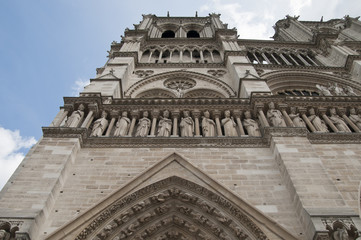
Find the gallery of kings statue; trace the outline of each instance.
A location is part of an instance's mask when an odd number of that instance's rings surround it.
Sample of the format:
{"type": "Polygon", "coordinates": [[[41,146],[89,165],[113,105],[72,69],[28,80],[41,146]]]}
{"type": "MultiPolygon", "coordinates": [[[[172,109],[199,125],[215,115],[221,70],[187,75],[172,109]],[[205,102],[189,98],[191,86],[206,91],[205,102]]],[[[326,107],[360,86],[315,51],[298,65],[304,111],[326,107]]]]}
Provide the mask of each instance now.
{"type": "Polygon", "coordinates": [[[120,41],[111,42],[107,63],[96,70],[96,75],[77,97],[64,97],[64,103],[50,125],[43,128],[43,137],[32,148],[0,193],[0,240],[87,240],[164,240],[168,239],[197,240],[294,240],[361,240],[360,197],[361,165],[361,23],[358,18],[347,16],[326,21],[301,21],[296,17],[288,16],[276,22],[273,40],[245,40],[220,20],[220,15],[212,13],[208,16],[182,17],[143,15],[143,19],[131,29],[126,29],[120,41]]]}

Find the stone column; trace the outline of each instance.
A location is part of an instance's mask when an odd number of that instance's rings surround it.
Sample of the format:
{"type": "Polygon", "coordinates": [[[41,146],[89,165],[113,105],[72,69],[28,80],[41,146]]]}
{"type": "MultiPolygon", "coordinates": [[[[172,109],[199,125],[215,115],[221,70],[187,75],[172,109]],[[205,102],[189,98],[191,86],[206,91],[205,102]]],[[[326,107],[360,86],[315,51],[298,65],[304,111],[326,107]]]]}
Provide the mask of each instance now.
{"type": "Polygon", "coordinates": [[[288,55],[294,63],[298,66],[301,65],[291,56],[293,55],[289,54],[288,55]]]}
{"type": "Polygon", "coordinates": [[[162,56],[163,52],[163,50],[161,50],[159,55],[158,62],[161,63],[162,56]]]}
{"type": "Polygon", "coordinates": [[[360,132],[360,129],[347,117],[346,113],[346,109],[342,108],[338,108],[337,110],[342,117],[349,126],[351,126],[352,129],[356,132],[360,132]]]}
{"type": "Polygon", "coordinates": [[[326,114],[326,109],[324,108],[320,108],[318,109],[323,119],[326,123],[333,131],[334,132],[339,132],[337,128],[334,125],[329,119],[327,115],[326,114]]]}
{"type": "Polygon", "coordinates": [[[179,60],[181,62],[183,62],[183,50],[180,50],[179,55],[180,53],[179,60]]]}
{"type": "Polygon", "coordinates": [[[119,112],[117,111],[111,111],[110,113],[111,119],[110,123],[106,132],[105,136],[110,136],[110,134],[114,126],[114,124],[117,118],[118,118],[119,112]]]}
{"type": "Polygon", "coordinates": [[[219,110],[215,110],[212,112],[215,119],[217,131],[218,138],[219,137],[223,136],[221,127],[220,118],[219,120],[221,113],[219,110]]]}
{"type": "Polygon", "coordinates": [[[212,51],[210,51],[210,55],[211,55],[212,62],[216,62],[214,60],[214,57],[212,51]]]}
{"type": "Polygon", "coordinates": [[[268,64],[272,64],[272,63],[263,52],[261,54],[263,58],[267,61],[268,64]]]}
{"type": "Polygon", "coordinates": [[[203,50],[200,50],[200,55],[202,64],[204,61],[203,50]]]}
{"type": "Polygon", "coordinates": [[[61,109],[57,115],[54,120],[50,125],[50,127],[59,127],[65,118],[68,114],[69,111],[64,109],[61,109]]]}
{"type": "Polygon", "coordinates": [[[151,51],[148,59],[148,64],[150,62],[153,52],[154,51],[151,51]]]}
{"type": "Polygon", "coordinates": [[[94,113],[97,113],[98,109],[98,107],[96,103],[92,103],[94,104],[89,104],[88,107],[89,111],[87,116],[83,123],[82,122],[81,128],[89,128],[90,124],[91,124],[94,117],[94,113]]]}
{"type": "Polygon", "coordinates": [[[307,55],[305,56],[316,66],[318,66],[318,64],[314,61],[307,55]]]}
{"type": "Polygon", "coordinates": [[[131,137],[133,133],[136,121],[136,120],[139,116],[139,111],[137,110],[133,110],[131,113],[132,118],[130,128],[128,134],[129,137],[131,137]]]}
{"type": "Polygon", "coordinates": [[[293,65],[284,57],[283,53],[280,53],[279,55],[287,65],[293,65]]]}
{"type": "Polygon", "coordinates": [[[299,54],[297,54],[297,56],[306,66],[310,66],[310,64],[299,54]]]}
{"type": "Polygon", "coordinates": [[[195,137],[203,137],[200,134],[200,126],[199,122],[200,112],[199,110],[194,110],[193,109],[192,114],[194,118],[195,126],[195,137]]]}
{"type": "Polygon", "coordinates": [[[253,55],[256,60],[259,64],[263,64],[262,63],[258,58],[255,53],[252,52],[253,55]]]}
{"type": "Polygon", "coordinates": [[[259,115],[259,119],[262,121],[260,121],[263,126],[261,127],[270,127],[270,126],[264,114],[263,109],[264,106],[263,103],[261,104],[256,104],[256,106],[255,106],[257,111],[259,115]]]}
{"type": "Polygon", "coordinates": [[[158,109],[156,109],[151,112],[152,119],[152,123],[150,136],[153,137],[155,136],[155,131],[157,124],[157,120],[159,116],[160,112],[158,109]]]}
{"type": "Polygon", "coordinates": [[[317,131],[313,125],[309,120],[307,116],[306,115],[306,110],[307,112],[306,108],[300,108],[299,106],[298,110],[300,113],[302,118],[311,131],[312,132],[317,132],[317,131]]]}
{"type": "Polygon", "coordinates": [[[239,130],[241,136],[242,136],[246,135],[244,131],[242,123],[240,117],[241,119],[242,113],[242,111],[238,110],[234,110],[233,112],[233,116],[237,119],[236,120],[239,130]]]}
{"type": "Polygon", "coordinates": [[[288,127],[294,127],[294,125],[288,114],[286,110],[287,106],[286,104],[280,104],[278,105],[281,111],[283,116],[284,116],[285,121],[288,127]]]}
{"type": "Polygon", "coordinates": [[[282,65],[278,60],[273,54],[272,52],[271,54],[270,54],[275,61],[280,65],[282,65]]]}
{"type": "Polygon", "coordinates": [[[171,111],[171,112],[173,120],[173,129],[171,137],[179,137],[178,132],[178,119],[180,115],[180,111],[178,110],[175,110],[171,111]]]}

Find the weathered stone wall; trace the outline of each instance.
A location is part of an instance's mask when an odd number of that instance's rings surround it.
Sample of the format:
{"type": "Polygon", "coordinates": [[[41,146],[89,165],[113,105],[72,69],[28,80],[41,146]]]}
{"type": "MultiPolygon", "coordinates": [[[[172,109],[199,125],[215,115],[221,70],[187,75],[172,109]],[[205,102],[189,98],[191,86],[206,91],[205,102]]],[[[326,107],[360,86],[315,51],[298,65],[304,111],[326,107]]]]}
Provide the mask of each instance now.
{"type": "Polygon", "coordinates": [[[274,137],[270,148],[191,148],[187,149],[175,148],[81,148],[76,138],[43,138],[28,154],[1,194],[0,209],[3,217],[16,218],[25,215],[38,223],[27,222],[26,226],[31,225],[29,230],[34,238],[42,238],[93,206],[158,162],[175,152],[254,206],[302,239],[311,237],[304,231],[312,233],[311,227],[312,216],[328,209],[351,209],[358,212],[358,188],[361,178],[361,151],[357,145],[313,145],[304,137],[274,137]]]}
{"type": "Polygon", "coordinates": [[[23,164],[28,167],[18,169],[19,178],[15,174],[13,178],[16,183],[3,193],[2,206],[8,208],[10,213],[14,212],[16,208],[21,208],[21,212],[27,209],[37,208],[33,217],[43,208],[47,209],[47,214],[42,218],[45,225],[39,230],[42,235],[46,232],[45,236],[88,209],[114,191],[120,188],[151,166],[175,152],[216,180],[223,184],[229,189],[293,232],[300,233],[302,230],[294,209],[291,197],[282,178],[281,174],[270,150],[266,148],[244,148],[240,149],[218,148],[205,149],[199,148],[182,149],[164,148],[136,148],[130,149],[108,148],[81,149],[75,157],[74,149],[77,145],[77,139],[52,139],[44,138],[28,155],[23,164]],[[29,198],[29,204],[22,203],[18,205],[11,204],[21,193],[23,198],[29,198]],[[31,179],[31,187],[27,183],[31,179]],[[21,176],[24,182],[19,181],[21,176]],[[26,192],[29,188],[32,192],[26,192]],[[68,162],[69,157],[73,160],[68,162]],[[48,197],[52,201],[47,201],[48,197]]]}

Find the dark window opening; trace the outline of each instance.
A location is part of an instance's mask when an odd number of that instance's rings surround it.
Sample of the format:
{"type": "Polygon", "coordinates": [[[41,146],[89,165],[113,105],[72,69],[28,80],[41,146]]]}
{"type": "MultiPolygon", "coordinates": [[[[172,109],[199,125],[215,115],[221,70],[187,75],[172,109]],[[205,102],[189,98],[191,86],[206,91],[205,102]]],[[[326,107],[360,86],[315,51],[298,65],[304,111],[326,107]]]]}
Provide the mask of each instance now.
{"type": "Polygon", "coordinates": [[[164,32],[163,31],[161,38],[175,38],[175,34],[172,30],[168,30],[164,32]]]}
{"type": "Polygon", "coordinates": [[[194,30],[191,30],[187,32],[187,38],[200,38],[200,36],[198,32],[194,30]]]}

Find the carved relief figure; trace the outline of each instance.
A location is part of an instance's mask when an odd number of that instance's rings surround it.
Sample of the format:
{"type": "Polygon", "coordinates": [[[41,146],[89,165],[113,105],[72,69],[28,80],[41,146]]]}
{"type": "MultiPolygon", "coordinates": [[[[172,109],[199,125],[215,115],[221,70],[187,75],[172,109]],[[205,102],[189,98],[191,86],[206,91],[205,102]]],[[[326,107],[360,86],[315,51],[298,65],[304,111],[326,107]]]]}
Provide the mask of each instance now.
{"type": "Polygon", "coordinates": [[[309,114],[308,118],[318,132],[329,132],[329,131],[326,125],[323,120],[321,120],[317,115],[316,117],[314,108],[310,108],[309,110],[309,114]]]}
{"type": "Polygon", "coordinates": [[[123,112],[122,113],[122,117],[119,117],[118,122],[117,120],[116,128],[114,134],[114,136],[126,136],[129,130],[130,124],[130,119],[126,116],[129,114],[125,111],[123,112]]]}
{"type": "Polygon", "coordinates": [[[143,114],[143,118],[139,119],[139,121],[137,127],[135,136],[138,137],[146,137],[148,135],[151,123],[150,119],[148,118],[148,114],[149,115],[147,111],[144,111],[143,114]]]}
{"type": "Polygon", "coordinates": [[[342,118],[337,115],[336,110],[335,108],[331,108],[330,111],[330,118],[329,116],[330,121],[334,124],[337,129],[342,132],[351,132],[347,125],[342,118]]]}
{"type": "Polygon", "coordinates": [[[224,127],[224,135],[227,136],[238,136],[238,134],[236,128],[236,123],[234,121],[233,117],[231,117],[230,112],[231,111],[227,110],[225,112],[225,117],[221,122],[224,127]]]}
{"type": "Polygon", "coordinates": [[[333,93],[337,96],[342,96],[346,95],[342,87],[339,87],[337,83],[331,84],[329,83],[328,89],[333,92],[335,92],[333,93]]]}
{"type": "Polygon", "coordinates": [[[332,96],[332,95],[330,91],[327,87],[317,84],[316,83],[316,88],[318,88],[321,94],[321,95],[326,96],[332,96]]]}
{"type": "Polygon", "coordinates": [[[291,111],[289,115],[289,116],[293,123],[295,127],[306,127],[306,125],[302,118],[299,117],[299,113],[296,113],[296,109],[295,107],[291,107],[290,110],[291,111]]]}
{"type": "Polygon", "coordinates": [[[180,128],[181,136],[184,137],[193,137],[194,133],[194,123],[193,119],[189,116],[189,111],[183,111],[184,118],[182,118],[180,124],[180,128]]]}
{"type": "Polygon", "coordinates": [[[80,104],[78,108],[78,110],[74,111],[73,112],[70,117],[66,120],[65,125],[65,127],[78,127],[78,126],[84,115],[84,110],[85,108],[83,104],[80,104]]]}
{"type": "Polygon", "coordinates": [[[349,119],[354,123],[356,124],[359,129],[361,129],[361,118],[360,114],[357,114],[355,108],[351,108],[350,111],[349,119]]]}
{"type": "Polygon", "coordinates": [[[348,235],[348,234],[345,228],[338,228],[332,235],[335,240],[349,240],[348,235]]]}
{"type": "Polygon", "coordinates": [[[258,123],[254,120],[251,117],[251,113],[248,111],[247,110],[244,114],[245,118],[243,121],[243,125],[246,129],[249,136],[261,136],[261,135],[258,123]]]}
{"type": "Polygon", "coordinates": [[[205,110],[204,115],[202,118],[202,124],[201,122],[202,128],[202,132],[204,137],[211,137],[215,136],[215,122],[211,119],[210,118],[210,114],[207,110],[206,112],[205,110]]]}
{"type": "Polygon", "coordinates": [[[279,110],[275,109],[274,103],[272,102],[270,102],[269,105],[269,109],[267,112],[267,117],[271,125],[271,126],[276,127],[286,127],[286,124],[283,118],[282,114],[279,110]]]}
{"type": "Polygon", "coordinates": [[[171,134],[172,122],[170,118],[169,120],[169,111],[165,110],[163,113],[163,116],[160,117],[161,119],[158,124],[158,127],[157,136],[162,137],[169,137],[171,134]]]}
{"type": "Polygon", "coordinates": [[[104,132],[108,125],[108,120],[106,119],[107,115],[108,114],[104,111],[103,110],[101,117],[102,118],[97,119],[94,123],[92,131],[90,135],[91,136],[97,136],[95,137],[101,136],[104,132]]]}
{"type": "Polygon", "coordinates": [[[351,96],[358,96],[354,91],[352,87],[348,86],[347,87],[346,85],[345,90],[346,95],[351,96]]]}

